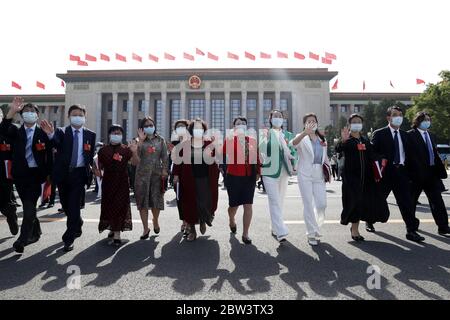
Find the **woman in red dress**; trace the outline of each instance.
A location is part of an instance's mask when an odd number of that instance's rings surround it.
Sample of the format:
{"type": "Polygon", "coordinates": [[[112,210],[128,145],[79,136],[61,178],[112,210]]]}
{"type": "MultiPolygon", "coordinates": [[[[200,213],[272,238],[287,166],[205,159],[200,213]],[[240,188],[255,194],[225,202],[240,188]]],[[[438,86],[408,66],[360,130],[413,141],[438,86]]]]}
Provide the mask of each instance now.
{"type": "Polygon", "coordinates": [[[130,189],[128,172],[127,167],[129,161],[137,153],[137,146],[135,142],[128,147],[122,144],[124,131],[122,127],[118,125],[113,125],[109,130],[110,143],[99,150],[98,158],[99,168],[95,169],[97,175],[101,176],[101,171],[103,170],[101,210],[100,220],[98,229],[100,233],[106,230],[111,230],[107,238],[114,238],[113,243],[116,245],[121,245],[120,232],[132,230],[132,223],[130,201],[129,191],[130,189]]]}
{"type": "Polygon", "coordinates": [[[207,124],[202,120],[198,118],[189,124],[188,130],[192,138],[177,145],[173,150],[172,158],[174,162],[174,185],[179,184],[179,196],[184,220],[186,221],[189,232],[187,237],[187,241],[194,241],[197,237],[195,225],[200,223],[200,231],[203,235],[206,231],[206,225],[211,226],[217,206],[218,198],[218,185],[219,171],[217,163],[214,161],[215,153],[212,147],[211,140],[206,139],[204,134],[207,130],[207,124]]]}

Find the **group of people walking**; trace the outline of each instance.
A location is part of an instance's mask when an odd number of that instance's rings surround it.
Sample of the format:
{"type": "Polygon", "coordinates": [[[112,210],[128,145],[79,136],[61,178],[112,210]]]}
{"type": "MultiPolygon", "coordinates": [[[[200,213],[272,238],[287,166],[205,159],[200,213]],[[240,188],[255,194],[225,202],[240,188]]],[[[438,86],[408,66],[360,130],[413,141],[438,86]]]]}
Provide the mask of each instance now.
{"type": "MultiPolygon", "coordinates": [[[[12,247],[21,254],[26,246],[39,240],[41,231],[36,211],[42,183],[49,180],[58,186],[61,205],[67,217],[67,229],[62,238],[66,252],[73,250],[75,239],[81,236],[83,223],[80,212],[84,189],[91,170],[101,181],[101,208],[99,232],[107,231],[112,243],[121,245],[121,233],[132,229],[130,181],[134,181],[134,194],[143,226],[142,240],[148,239],[151,232],[148,222],[150,209],[152,216],[153,233],[160,234],[159,216],[164,207],[164,198],[168,178],[172,177],[181,227],[185,239],[190,242],[197,240],[197,228],[202,235],[212,226],[218,206],[218,183],[220,171],[226,176],[225,182],[228,195],[229,228],[232,233],[237,233],[236,215],[239,207],[243,206],[242,242],[252,244],[249,231],[252,218],[255,187],[261,176],[268,198],[272,236],[279,242],[286,242],[289,232],[284,221],[284,203],[289,177],[297,175],[299,191],[302,199],[307,241],[311,245],[319,245],[327,204],[326,183],[331,181],[333,163],[329,162],[327,141],[320,131],[317,116],[311,112],[303,117],[303,131],[295,135],[283,128],[284,114],[279,110],[272,110],[269,117],[270,128],[260,131],[259,138],[249,133],[246,117],[234,118],[233,127],[223,139],[208,134],[208,124],[200,118],[191,120],[181,119],[175,122],[171,141],[167,142],[158,132],[156,123],[150,116],[141,120],[136,138],[124,145],[124,129],[115,123],[108,129],[108,142],[99,150],[95,162],[96,134],[84,126],[88,112],[83,105],[72,105],[67,112],[71,124],[64,128],[54,128],[52,124],[43,119],[38,126],[39,108],[16,97],[0,125],[0,157],[5,164],[0,175],[1,188],[0,210],[6,216],[12,235],[19,232],[15,207],[11,200],[14,182],[23,206],[23,218],[19,236],[12,247]],[[19,127],[13,124],[13,119],[18,112],[24,123],[19,127]],[[136,167],[134,179],[129,175],[129,163],[136,167]]],[[[418,234],[419,220],[415,217],[416,203],[423,190],[427,196],[440,235],[450,236],[447,211],[442,198],[442,180],[448,175],[437,153],[434,138],[428,131],[431,125],[431,117],[425,112],[418,113],[413,122],[413,129],[407,132],[399,129],[402,123],[402,110],[394,105],[387,110],[387,126],[374,132],[372,141],[362,134],[364,126],[362,115],[352,114],[336,148],[345,160],[342,170],[342,205],[341,224],[350,225],[351,238],[356,241],[364,241],[359,231],[359,221],[366,221],[366,231],[375,232],[374,223],[388,221],[389,211],[386,199],[393,192],[406,226],[406,238],[419,243],[425,239],[418,234]]]]}

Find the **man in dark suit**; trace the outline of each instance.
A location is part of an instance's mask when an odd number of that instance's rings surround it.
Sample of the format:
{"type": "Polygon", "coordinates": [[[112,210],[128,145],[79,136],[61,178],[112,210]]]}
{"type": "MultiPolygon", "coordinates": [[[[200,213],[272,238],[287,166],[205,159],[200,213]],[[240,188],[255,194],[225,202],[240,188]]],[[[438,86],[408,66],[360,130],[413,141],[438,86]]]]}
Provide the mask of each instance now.
{"type": "Polygon", "coordinates": [[[434,136],[427,131],[431,125],[431,118],[429,114],[423,111],[417,113],[413,121],[412,130],[408,131],[408,142],[411,154],[408,164],[412,181],[412,195],[414,202],[414,209],[416,209],[417,201],[423,190],[428,199],[432,214],[438,229],[438,234],[449,237],[450,235],[450,229],[448,219],[448,214],[441,194],[442,188],[442,183],[441,179],[447,179],[447,173],[443,164],[438,154],[434,136]]]}
{"type": "Polygon", "coordinates": [[[20,198],[23,206],[23,219],[21,227],[20,236],[13,246],[16,252],[23,253],[25,246],[38,241],[41,234],[40,224],[36,215],[36,211],[37,202],[41,194],[41,184],[48,179],[51,171],[52,163],[51,147],[47,135],[37,124],[39,117],[39,110],[37,106],[32,104],[23,104],[23,99],[15,97],[5,119],[0,126],[0,132],[9,139],[12,149],[12,175],[20,198]],[[12,120],[17,113],[21,115],[24,123],[20,128],[13,124],[12,120]]]}
{"type": "MultiPolygon", "coordinates": [[[[12,235],[16,235],[18,232],[18,227],[16,210],[16,206],[13,200],[13,183],[12,176],[9,169],[11,165],[12,153],[11,145],[9,141],[5,136],[0,133],[0,203],[0,212],[7,218],[7,222],[9,226],[10,231],[12,235]]],[[[2,123],[3,117],[3,113],[0,109],[0,124],[2,123]]]]}
{"type": "Polygon", "coordinates": [[[71,123],[68,127],[54,129],[52,124],[47,121],[42,121],[42,128],[48,135],[52,142],[53,146],[57,149],[53,173],[54,181],[58,186],[62,206],[67,216],[67,229],[62,238],[64,243],[64,250],[67,252],[73,250],[73,245],[75,238],[81,237],[83,221],[80,214],[80,205],[84,191],[93,163],[96,139],[96,134],[92,131],[84,127],[86,114],[86,108],[81,105],[74,105],[69,108],[68,115],[71,123]]]}
{"type": "MultiPolygon", "coordinates": [[[[388,126],[377,130],[373,134],[372,142],[376,153],[387,159],[387,163],[382,181],[382,188],[386,198],[393,192],[395,197],[407,230],[406,238],[411,241],[420,242],[426,240],[417,233],[420,221],[415,217],[415,213],[413,201],[411,194],[410,180],[406,166],[410,160],[409,158],[407,133],[400,129],[403,119],[403,113],[400,107],[396,106],[390,106],[387,111],[388,126]]],[[[365,229],[369,232],[375,232],[373,224],[367,223],[365,229]]]]}

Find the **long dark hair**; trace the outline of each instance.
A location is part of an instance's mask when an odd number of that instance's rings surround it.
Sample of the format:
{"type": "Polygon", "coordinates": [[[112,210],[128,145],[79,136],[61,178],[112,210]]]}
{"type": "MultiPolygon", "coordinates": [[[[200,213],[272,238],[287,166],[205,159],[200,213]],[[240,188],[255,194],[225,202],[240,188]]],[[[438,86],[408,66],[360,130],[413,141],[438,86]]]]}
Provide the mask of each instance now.
{"type": "MultiPolygon", "coordinates": [[[[272,122],[273,114],[276,113],[280,113],[282,116],[284,121],[284,114],[281,110],[277,109],[273,109],[273,111],[272,109],[269,115],[269,120],[270,128],[272,128],[273,127],[272,122]]],[[[281,129],[283,129],[283,125],[282,124],[281,129]]]]}
{"type": "Polygon", "coordinates": [[[148,116],[144,118],[140,121],[139,129],[143,129],[145,124],[146,124],[147,121],[151,121],[153,124],[155,128],[154,134],[155,133],[156,135],[157,131],[157,127],[155,122],[153,118],[149,116],[148,116]]]}
{"type": "Polygon", "coordinates": [[[417,128],[419,127],[421,122],[424,121],[427,116],[430,118],[430,122],[431,121],[431,117],[430,114],[425,111],[421,111],[417,113],[416,114],[412,122],[412,128],[416,129],[417,128]]]}
{"type": "MultiPolygon", "coordinates": [[[[314,117],[318,126],[318,119],[316,114],[314,113],[307,113],[303,118],[303,122],[304,126],[306,124],[306,120],[310,117],[314,117]]],[[[325,141],[325,137],[319,132],[318,127],[315,132],[316,136],[318,136],[321,141],[323,142],[325,141]]]]}

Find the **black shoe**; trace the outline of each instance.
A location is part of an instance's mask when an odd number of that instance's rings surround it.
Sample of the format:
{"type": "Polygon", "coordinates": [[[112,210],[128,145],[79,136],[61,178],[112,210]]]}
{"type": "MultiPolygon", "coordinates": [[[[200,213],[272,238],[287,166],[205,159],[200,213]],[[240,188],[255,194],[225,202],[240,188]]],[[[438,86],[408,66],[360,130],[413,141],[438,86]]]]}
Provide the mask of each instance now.
{"type": "Polygon", "coordinates": [[[75,233],[75,238],[77,238],[81,237],[82,233],[82,227],[84,223],[84,222],[85,221],[81,220],[80,230],[79,231],[75,233]]]}
{"type": "Polygon", "coordinates": [[[242,239],[243,243],[247,244],[248,245],[252,244],[252,240],[248,237],[246,237],[242,236],[242,239]]]}
{"type": "Polygon", "coordinates": [[[234,234],[236,234],[237,230],[237,225],[236,224],[233,226],[230,225],[229,228],[230,226],[230,231],[234,234]]]}
{"type": "Polygon", "coordinates": [[[409,232],[406,234],[406,238],[411,241],[413,241],[419,243],[424,241],[425,239],[425,238],[419,235],[416,231],[411,231],[413,232],[409,232]]]}
{"type": "Polygon", "coordinates": [[[113,243],[115,246],[120,246],[122,243],[121,239],[115,239],[114,238],[113,243]]]}
{"type": "Polygon", "coordinates": [[[447,227],[441,228],[438,229],[438,234],[446,237],[450,237],[450,228],[448,225],[447,227]]]}
{"type": "Polygon", "coordinates": [[[11,233],[13,235],[17,235],[19,230],[19,227],[17,221],[17,217],[13,217],[15,218],[7,218],[7,222],[11,233]]]}
{"type": "Polygon", "coordinates": [[[371,223],[367,223],[366,221],[366,231],[371,233],[375,233],[376,231],[373,224],[371,223]]]}
{"type": "Polygon", "coordinates": [[[38,208],[42,208],[46,206],[46,203],[41,203],[38,208]]]}
{"type": "Polygon", "coordinates": [[[350,228],[351,236],[353,240],[358,242],[359,241],[363,241],[366,239],[360,235],[356,236],[353,236],[352,233],[352,228],[350,228]]]}
{"type": "Polygon", "coordinates": [[[52,208],[56,205],[54,203],[50,203],[47,205],[47,209],[52,208]]]}
{"type": "Polygon", "coordinates": [[[148,232],[140,237],[141,240],[147,240],[149,238],[150,230],[148,230],[148,232]]]}
{"type": "Polygon", "coordinates": [[[73,250],[74,248],[74,247],[73,243],[69,244],[65,244],[63,249],[65,253],[66,252],[69,252],[73,250]]]}
{"type": "Polygon", "coordinates": [[[154,230],[155,234],[159,234],[160,232],[160,227],[156,228],[154,228],[154,230]]]}
{"type": "Polygon", "coordinates": [[[111,231],[109,232],[107,237],[109,238],[113,238],[114,236],[114,232],[111,231]]]}
{"type": "Polygon", "coordinates": [[[59,214],[63,214],[65,212],[63,208],[59,208],[61,209],[58,209],[58,212],[59,214]]]}
{"type": "Polygon", "coordinates": [[[16,253],[18,253],[22,254],[24,251],[24,246],[21,242],[17,241],[15,243],[14,241],[13,247],[16,253]]]}

